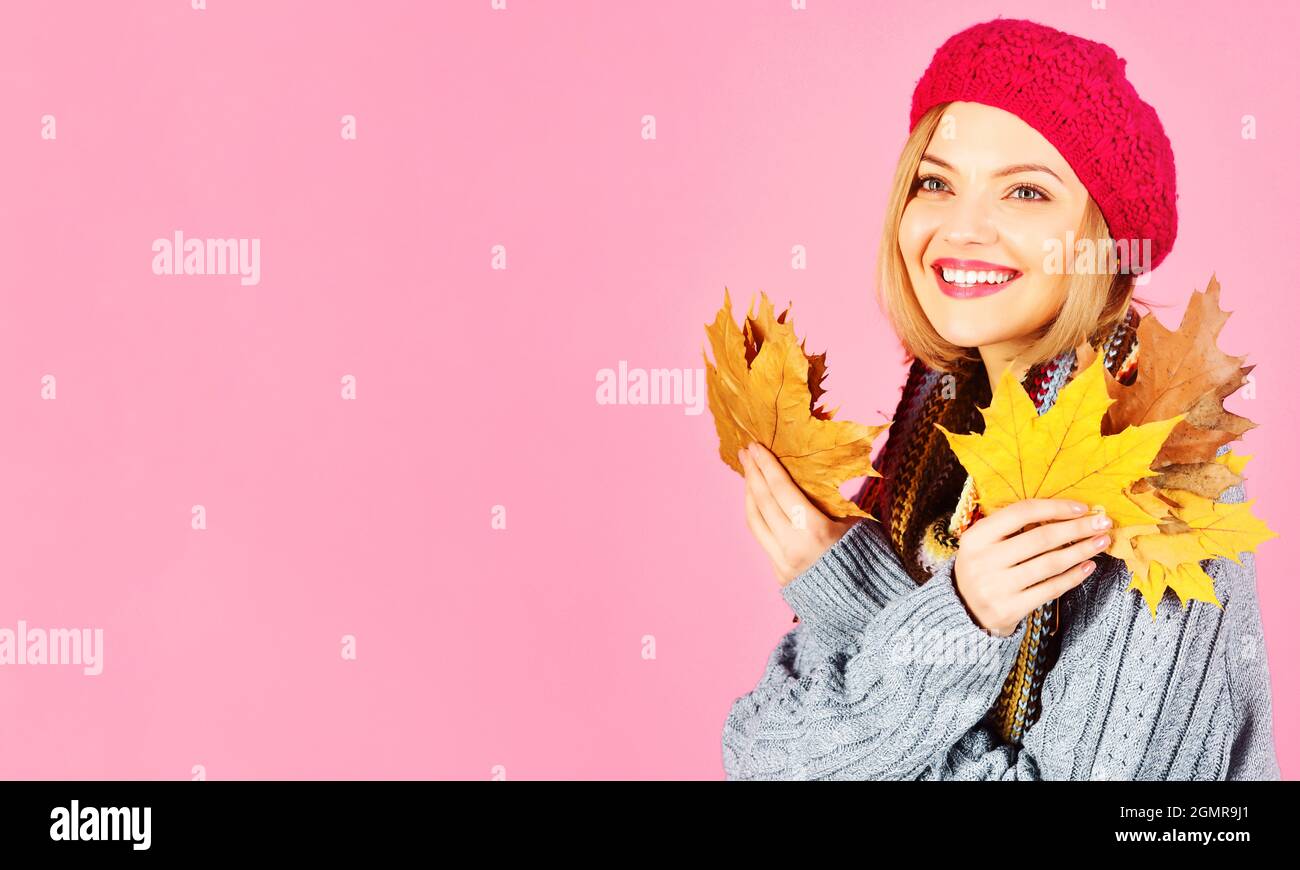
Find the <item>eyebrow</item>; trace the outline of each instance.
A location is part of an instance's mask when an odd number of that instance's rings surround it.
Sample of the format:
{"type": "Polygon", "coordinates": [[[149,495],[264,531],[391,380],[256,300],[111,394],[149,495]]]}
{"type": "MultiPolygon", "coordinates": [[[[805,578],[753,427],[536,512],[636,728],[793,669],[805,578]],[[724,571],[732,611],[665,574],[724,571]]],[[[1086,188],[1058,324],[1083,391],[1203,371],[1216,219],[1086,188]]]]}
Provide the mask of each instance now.
{"type": "MultiPolygon", "coordinates": [[[[1008,166],[993,173],[993,177],[1001,177],[1026,172],[1044,172],[1056,178],[1058,182],[1065,183],[1051,168],[1041,164],[1031,164],[1027,163],[1008,166]]],[[[920,160],[933,163],[954,172],[958,171],[954,167],[942,160],[929,154],[925,154],[920,160]]]]}

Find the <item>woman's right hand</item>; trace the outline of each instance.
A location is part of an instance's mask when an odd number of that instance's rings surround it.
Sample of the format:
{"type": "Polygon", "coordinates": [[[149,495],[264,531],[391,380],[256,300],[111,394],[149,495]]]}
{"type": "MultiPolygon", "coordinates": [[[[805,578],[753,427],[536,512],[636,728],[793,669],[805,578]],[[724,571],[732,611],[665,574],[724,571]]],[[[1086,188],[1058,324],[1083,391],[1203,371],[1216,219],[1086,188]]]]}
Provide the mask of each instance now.
{"type": "Polygon", "coordinates": [[[1011,504],[975,522],[961,535],[954,568],[954,579],[962,600],[979,626],[999,638],[1012,634],[1023,617],[1082,582],[1097,565],[1090,558],[1109,547],[1111,521],[1104,513],[1089,514],[1087,505],[1068,499],[1027,499],[1011,504]],[[1026,531],[1024,526],[1041,523],[1026,531]]]}

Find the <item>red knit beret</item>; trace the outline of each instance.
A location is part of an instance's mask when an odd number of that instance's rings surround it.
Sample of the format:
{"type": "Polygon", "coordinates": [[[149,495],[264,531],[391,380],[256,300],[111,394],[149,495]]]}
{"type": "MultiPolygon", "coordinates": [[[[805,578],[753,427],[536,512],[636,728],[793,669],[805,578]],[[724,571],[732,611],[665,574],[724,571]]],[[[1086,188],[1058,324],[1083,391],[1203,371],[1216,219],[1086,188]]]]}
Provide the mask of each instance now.
{"type": "Polygon", "coordinates": [[[1113,239],[1151,239],[1151,269],[1160,263],[1173,247],[1177,228],[1174,152],[1154,109],[1140,98],[1124,74],[1125,63],[1110,47],[1027,20],[997,19],[975,25],[951,37],[937,51],[913,92],[909,133],[926,111],[938,103],[953,101],[977,102],[1014,113],[1044,136],[1064,157],[1099,206],[1113,239]]]}

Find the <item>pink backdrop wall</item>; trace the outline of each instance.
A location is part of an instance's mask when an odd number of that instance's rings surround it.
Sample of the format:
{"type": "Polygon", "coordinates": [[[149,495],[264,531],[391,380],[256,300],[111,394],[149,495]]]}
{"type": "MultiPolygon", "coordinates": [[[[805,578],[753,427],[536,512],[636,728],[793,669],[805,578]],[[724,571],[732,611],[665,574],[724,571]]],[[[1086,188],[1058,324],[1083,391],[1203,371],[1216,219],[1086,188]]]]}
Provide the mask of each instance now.
{"type": "Polygon", "coordinates": [[[1227,403],[1261,424],[1245,438],[1248,495],[1283,539],[1261,545],[1257,565],[1283,775],[1300,775],[1297,584],[1284,550],[1293,531],[1296,285],[1287,265],[1295,249],[1297,28],[1295,3],[1151,2],[921,2],[887,5],[813,0],[800,12],[784,0],[613,2],[367,2],[235,2],[6,2],[0,29],[0,249],[5,265],[0,323],[0,627],[102,627],[104,668],[0,666],[0,777],[189,778],[200,764],[208,777],[721,778],[720,727],[733,698],[750,689],[791,615],[743,518],[743,481],[719,462],[711,417],[674,406],[597,405],[600,368],[695,368],[725,284],[742,308],[760,288],[793,305],[810,350],[829,349],[831,401],[845,418],[873,424],[891,415],[904,372],[896,343],[869,294],[886,187],[904,135],[911,90],[937,46],[954,31],[998,15],[1030,18],[1113,45],[1170,133],[1178,160],[1181,234],[1144,295],[1179,307],[1216,270],[1231,317],[1220,345],[1256,364],[1257,398],[1227,403]],[[151,242],[180,230],[188,237],[260,238],[260,284],[229,277],[154,275],[151,242]],[[790,268],[794,244],[808,246],[808,270],[790,268]],[[1242,140],[1242,115],[1257,116],[1258,139],[1242,140]],[[192,529],[192,506],[205,506],[207,529],[192,529]],[[355,142],[340,135],[345,114],[356,116],[355,142]],[[656,140],[640,136],[645,114],[656,116],[656,140]],[[41,398],[44,376],[55,376],[57,399],[41,398]],[[355,376],[356,400],[341,398],[344,376],[355,376]],[[506,529],[492,528],[493,505],[505,506],[506,529]],[[355,661],[341,655],[343,635],[355,636],[355,661]],[[493,246],[504,245],[507,269],[493,269],[493,246]],[[42,138],[43,116],[54,115],[56,139],[42,138]]]}

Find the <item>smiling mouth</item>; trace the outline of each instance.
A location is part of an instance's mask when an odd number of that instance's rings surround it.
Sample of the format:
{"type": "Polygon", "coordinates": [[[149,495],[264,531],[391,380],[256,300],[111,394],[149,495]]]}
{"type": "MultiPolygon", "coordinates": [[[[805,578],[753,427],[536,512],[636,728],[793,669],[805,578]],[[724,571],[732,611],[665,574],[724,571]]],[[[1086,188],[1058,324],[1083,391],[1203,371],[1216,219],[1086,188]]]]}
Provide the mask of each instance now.
{"type": "Polygon", "coordinates": [[[931,268],[935,275],[939,289],[946,295],[956,298],[968,298],[986,296],[998,292],[1019,278],[1023,274],[1016,270],[988,270],[956,269],[935,264],[931,268]]]}

